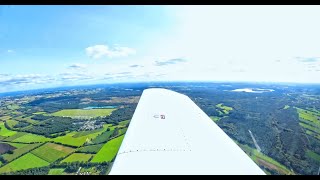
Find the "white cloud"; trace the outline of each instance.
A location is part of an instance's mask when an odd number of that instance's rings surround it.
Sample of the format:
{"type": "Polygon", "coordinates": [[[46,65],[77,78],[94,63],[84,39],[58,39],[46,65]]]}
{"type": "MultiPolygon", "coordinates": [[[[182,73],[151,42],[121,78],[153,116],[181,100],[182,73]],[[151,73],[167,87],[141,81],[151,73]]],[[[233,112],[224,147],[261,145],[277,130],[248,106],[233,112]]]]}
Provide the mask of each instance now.
{"type": "Polygon", "coordinates": [[[95,59],[99,59],[106,56],[107,57],[111,58],[122,57],[126,57],[130,55],[132,55],[136,53],[135,49],[130,48],[128,47],[124,47],[116,46],[113,48],[111,48],[106,45],[95,45],[93,46],[87,47],[85,50],[87,55],[92,58],[95,59]]]}
{"type": "Polygon", "coordinates": [[[14,53],[15,51],[10,49],[6,51],[8,52],[6,53],[14,53]]]}
{"type": "Polygon", "coordinates": [[[192,80],[266,81],[305,82],[320,82],[320,71],[317,71],[319,67],[307,63],[317,63],[320,56],[319,48],[320,36],[319,37],[320,26],[317,22],[320,16],[320,7],[308,6],[169,6],[169,12],[174,22],[170,33],[164,33],[156,39],[153,39],[153,44],[148,48],[149,55],[155,56],[184,57],[188,59],[188,63],[181,63],[178,68],[174,66],[166,66],[166,70],[168,79],[192,80]],[[304,57],[301,62],[297,62],[296,57],[304,57]]]}
{"type": "Polygon", "coordinates": [[[76,64],[72,64],[67,67],[70,69],[72,69],[79,70],[87,68],[87,65],[86,64],[74,63],[76,64]]]}

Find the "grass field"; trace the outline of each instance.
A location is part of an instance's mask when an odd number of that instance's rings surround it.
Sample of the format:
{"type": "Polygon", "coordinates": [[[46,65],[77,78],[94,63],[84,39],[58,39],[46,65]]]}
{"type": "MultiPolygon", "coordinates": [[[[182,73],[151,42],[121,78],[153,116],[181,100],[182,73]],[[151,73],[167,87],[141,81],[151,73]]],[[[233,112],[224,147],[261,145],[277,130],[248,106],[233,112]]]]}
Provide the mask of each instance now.
{"type": "Polygon", "coordinates": [[[13,140],[13,142],[31,143],[32,142],[46,142],[52,140],[49,138],[47,138],[43,136],[39,135],[31,134],[32,133],[28,133],[20,137],[13,140]]]}
{"type": "Polygon", "coordinates": [[[313,126],[311,126],[307,124],[300,122],[299,124],[306,129],[314,132],[318,134],[320,134],[320,129],[313,126]]]}
{"type": "Polygon", "coordinates": [[[17,132],[16,131],[12,131],[6,128],[3,122],[1,122],[0,125],[0,136],[9,136],[7,137],[15,135],[17,132]]]}
{"type": "Polygon", "coordinates": [[[8,120],[5,122],[9,128],[13,128],[13,127],[20,122],[13,120],[8,120]]]}
{"type": "Polygon", "coordinates": [[[5,121],[10,119],[12,117],[10,116],[1,116],[0,119],[1,120],[5,121]]]}
{"type": "Polygon", "coordinates": [[[16,134],[5,139],[7,141],[12,141],[27,134],[28,133],[22,132],[17,132],[16,134]]]}
{"type": "Polygon", "coordinates": [[[63,168],[58,168],[54,169],[50,169],[50,170],[48,174],[49,175],[62,175],[65,169],[63,168]]]}
{"type": "Polygon", "coordinates": [[[318,162],[320,162],[320,155],[312,151],[308,150],[306,153],[307,156],[317,161],[318,162]]]}
{"type": "Polygon", "coordinates": [[[119,125],[124,126],[125,126],[130,123],[130,120],[127,120],[119,122],[119,125]]]}
{"type": "Polygon", "coordinates": [[[296,108],[299,115],[299,121],[300,119],[299,125],[303,127],[305,130],[306,134],[320,140],[320,115],[319,111],[315,110],[316,109],[306,108],[309,110],[302,109],[300,108],[296,108]]]}
{"type": "Polygon", "coordinates": [[[18,105],[9,105],[8,104],[7,109],[12,110],[16,110],[20,108],[18,105]]]}
{"type": "Polygon", "coordinates": [[[123,129],[119,129],[119,134],[117,135],[121,135],[126,133],[127,129],[128,128],[121,128],[123,129]]]}
{"type": "Polygon", "coordinates": [[[219,121],[221,118],[221,117],[214,116],[210,116],[211,119],[215,122],[219,121]]]}
{"type": "Polygon", "coordinates": [[[48,166],[49,164],[49,163],[42,159],[30,153],[29,153],[25,155],[0,168],[0,173],[16,171],[26,169],[38,167],[48,166]]]}
{"type": "Polygon", "coordinates": [[[276,161],[270,157],[263,154],[264,153],[259,152],[255,149],[252,148],[247,145],[244,145],[239,143],[235,141],[247,154],[251,159],[261,167],[262,166],[266,168],[275,170],[281,174],[287,174],[285,175],[291,174],[295,174],[283,165],[276,161]]]}
{"type": "Polygon", "coordinates": [[[99,135],[104,131],[106,130],[109,125],[107,125],[105,124],[102,130],[101,128],[100,131],[90,134],[78,137],[73,137],[79,132],[73,132],[69,133],[64,136],[62,136],[52,139],[55,141],[53,142],[58,142],[64,144],[73,146],[77,146],[78,147],[84,144],[85,142],[90,141],[97,137],[99,135]]]}
{"type": "Polygon", "coordinates": [[[46,161],[51,163],[55,161],[72,153],[74,150],[73,148],[67,147],[61,145],[50,143],[48,143],[32,151],[31,152],[31,153],[40,158],[46,161]]]}
{"type": "Polygon", "coordinates": [[[19,157],[25,153],[26,153],[36,148],[42,144],[38,143],[36,144],[28,144],[24,146],[14,150],[13,153],[14,154],[4,154],[3,157],[5,160],[10,162],[11,161],[19,157]]]}
{"type": "Polygon", "coordinates": [[[315,124],[315,126],[319,126],[320,128],[320,121],[319,122],[318,118],[320,119],[320,114],[319,116],[314,113],[311,111],[304,110],[300,109],[298,109],[299,117],[301,119],[303,119],[311,122],[315,124]]]}
{"type": "Polygon", "coordinates": [[[89,131],[81,131],[74,134],[73,137],[76,138],[89,135],[91,134],[98,133],[103,131],[103,128],[99,128],[101,129],[97,129],[89,131]]]}
{"type": "Polygon", "coordinates": [[[112,134],[113,134],[114,130],[109,130],[111,131],[106,131],[101,134],[94,139],[92,141],[93,144],[97,144],[105,142],[109,139],[112,134]]]}
{"type": "Polygon", "coordinates": [[[89,161],[90,159],[93,155],[89,154],[79,153],[76,153],[72,154],[62,161],[61,162],[85,162],[89,161]]]}
{"type": "Polygon", "coordinates": [[[90,118],[102,116],[109,116],[112,112],[113,111],[117,109],[90,109],[86,110],[82,109],[65,109],[51,114],[54,116],[71,117],[77,117],[90,118]]]}
{"type": "Polygon", "coordinates": [[[119,149],[121,144],[124,137],[124,135],[123,135],[119,137],[118,137],[107,142],[101,149],[94,157],[91,161],[92,162],[106,162],[104,161],[110,162],[116,155],[119,149]]]}
{"type": "Polygon", "coordinates": [[[95,145],[85,146],[78,149],[77,152],[91,153],[94,154],[98,153],[103,146],[105,144],[97,144],[99,145],[95,145]]]}
{"type": "Polygon", "coordinates": [[[28,144],[14,143],[8,143],[11,145],[17,148],[21,148],[26,146],[30,144],[28,144]]]}
{"type": "Polygon", "coordinates": [[[218,104],[215,106],[222,110],[223,113],[225,114],[229,114],[229,111],[233,110],[233,108],[228,106],[226,106],[221,103],[219,104],[218,104]]]}

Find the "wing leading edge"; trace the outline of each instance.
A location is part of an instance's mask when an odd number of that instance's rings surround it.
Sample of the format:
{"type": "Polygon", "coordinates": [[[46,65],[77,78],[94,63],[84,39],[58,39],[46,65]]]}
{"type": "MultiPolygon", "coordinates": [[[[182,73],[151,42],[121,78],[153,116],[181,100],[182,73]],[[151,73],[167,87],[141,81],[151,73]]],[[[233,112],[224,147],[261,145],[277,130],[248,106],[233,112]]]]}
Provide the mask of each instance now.
{"type": "Polygon", "coordinates": [[[261,174],[265,174],[226,133],[218,126],[188,97],[179,93],[169,90],[157,88],[153,88],[144,90],[129,126],[112,168],[110,174],[261,174]]]}

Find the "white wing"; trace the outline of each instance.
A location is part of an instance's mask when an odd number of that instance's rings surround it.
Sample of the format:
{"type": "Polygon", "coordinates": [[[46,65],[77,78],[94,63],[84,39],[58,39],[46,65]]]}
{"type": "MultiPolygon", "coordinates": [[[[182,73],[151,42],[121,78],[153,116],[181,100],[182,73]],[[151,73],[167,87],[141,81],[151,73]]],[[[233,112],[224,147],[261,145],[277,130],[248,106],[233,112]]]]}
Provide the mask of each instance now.
{"type": "Polygon", "coordinates": [[[165,89],[152,88],[144,91],[139,102],[116,158],[112,168],[110,174],[265,174],[228,135],[207,116],[191,99],[184,95],[165,89]]]}

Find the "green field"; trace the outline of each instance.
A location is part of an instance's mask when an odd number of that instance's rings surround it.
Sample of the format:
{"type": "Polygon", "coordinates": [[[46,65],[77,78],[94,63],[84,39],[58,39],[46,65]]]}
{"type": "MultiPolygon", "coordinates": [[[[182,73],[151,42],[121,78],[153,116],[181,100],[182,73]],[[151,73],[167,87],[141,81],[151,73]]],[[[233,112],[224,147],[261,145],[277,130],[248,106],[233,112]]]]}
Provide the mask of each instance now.
{"type": "Polygon", "coordinates": [[[10,161],[9,162],[13,160],[30,151],[36,148],[42,144],[38,143],[36,144],[27,144],[24,146],[17,149],[13,150],[13,154],[4,154],[3,157],[6,161],[10,161]]]}
{"type": "Polygon", "coordinates": [[[17,132],[16,134],[5,139],[5,141],[12,141],[27,134],[28,133],[22,132],[17,132]]]}
{"type": "Polygon", "coordinates": [[[14,143],[8,143],[11,145],[17,148],[21,148],[26,146],[30,144],[28,144],[14,143]]]}
{"type": "Polygon", "coordinates": [[[47,174],[50,175],[62,175],[65,169],[63,168],[59,168],[55,169],[50,169],[49,173],[47,174]]]}
{"type": "Polygon", "coordinates": [[[117,109],[90,109],[86,110],[82,109],[65,109],[51,114],[54,116],[71,117],[77,117],[90,118],[104,116],[109,116],[112,112],[113,111],[117,109]]]}
{"type": "Polygon", "coordinates": [[[101,148],[102,148],[104,144],[97,144],[99,145],[95,145],[85,146],[78,149],[77,152],[90,153],[94,154],[98,153],[101,148]]]}
{"type": "Polygon", "coordinates": [[[20,137],[13,140],[13,142],[31,143],[32,142],[46,142],[52,140],[49,138],[44,137],[46,136],[37,135],[29,133],[26,134],[20,137]]]}
{"type": "Polygon", "coordinates": [[[130,123],[130,120],[127,120],[119,122],[119,125],[124,126],[125,126],[130,123]]]}
{"type": "Polygon", "coordinates": [[[300,122],[299,124],[306,129],[314,132],[318,134],[320,134],[320,129],[313,126],[307,125],[309,124],[302,123],[300,122]]]}
{"type": "Polygon", "coordinates": [[[0,125],[0,136],[9,136],[7,137],[15,135],[17,132],[16,131],[12,131],[6,128],[3,122],[1,122],[0,125]]]}
{"type": "Polygon", "coordinates": [[[306,153],[307,156],[319,162],[320,162],[320,155],[312,151],[308,150],[306,153]]]}
{"type": "Polygon", "coordinates": [[[104,161],[110,162],[116,155],[119,149],[121,144],[124,137],[124,135],[123,135],[119,137],[118,137],[107,142],[101,149],[94,157],[91,161],[92,162],[106,162],[104,161]]]}
{"type": "Polygon", "coordinates": [[[85,162],[89,161],[90,159],[93,155],[81,153],[75,153],[73,154],[72,154],[62,161],[61,162],[85,162]]]}
{"type": "Polygon", "coordinates": [[[13,127],[20,122],[13,120],[8,120],[5,122],[9,128],[13,128],[13,127]]]}
{"type": "Polygon", "coordinates": [[[221,117],[214,116],[210,116],[211,119],[215,122],[219,121],[221,118],[221,117]]]}
{"type": "Polygon", "coordinates": [[[115,130],[109,130],[111,131],[106,131],[102,133],[102,134],[98,136],[94,139],[92,141],[93,144],[97,144],[105,142],[110,138],[114,131],[115,130]]]}
{"type": "Polygon", "coordinates": [[[304,110],[300,109],[298,109],[299,117],[301,119],[303,119],[311,122],[315,124],[315,126],[319,126],[320,128],[320,120],[318,120],[318,118],[320,119],[320,115],[317,115],[311,111],[304,110]]]}
{"type": "Polygon", "coordinates": [[[226,106],[221,103],[219,104],[218,104],[215,106],[222,110],[223,113],[225,114],[229,114],[229,111],[233,110],[233,108],[228,106],[226,106]]]}
{"type": "Polygon", "coordinates": [[[262,153],[257,151],[257,150],[252,148],[247,145],[244,145],[239,143],[235,141],[241,148],[241,149],[245,151],[248,156],[256,163],[261,167],[261,166],[266,167],[266,168],[275,170],[281,174],[287,174],[285,175],[291,174],[295,174],[283,165],[276,161],[270,157],[262,153]]]}
{"type": "Polygon", "coordinates": [[[52,139],[55,141],[53,142],[58,142],[64,144],[78,147],[82,145],[86,142],[88,141],[88,142],[94,139],[95,138],[108,128],[109,125],[104,124],[103,129],[99,129],[101,130],[93,133],[78,137],[73,137],[79,132],[73,132],[69,133],[64,136],[62,136],[52,139]]]}
{"type": "Polygon", "coordinates": [[[48,143],[32,151],[31,153],[44,160],[51,163],[55,161],[72,153],[74,150],[73,148],[67,147],[61,145],[50,143],[48,143]]]}
{"type": "Polygon", "coordinates": [[[42,159],[30,153],[29,153],[25,155],[0,168],[0,173],[16,171],[26,169],[38,167],[48,166],[49,164],[49,163],[42,159]]]}
{"type": "Polygon", "coordinates": [[[7,109],[12,110],[16,110],[20,108],[18,105],[9,105],[8,104],[7,109]]]}
{"type": "Polygon", "coordinates": [[[123,129],[119,129],[118,134],[119,135],[125,134],[128,128],[121,128],[123,129]]]}
{"type": "Polygon", "coordinates": [[[89,135],[91,134],[98,133],[104,130],[103,128],[99,128],[101,129],[97,129],[89,131],[83,131],[77,132],[72,136],[75,138],[76,138],[89,135]]]}
{"type": "Polygon", "coordinates": [[[1,120],[5,121],[10,119],[12,117],[10,116],[1,116],[0,119],[1,120]]]}

